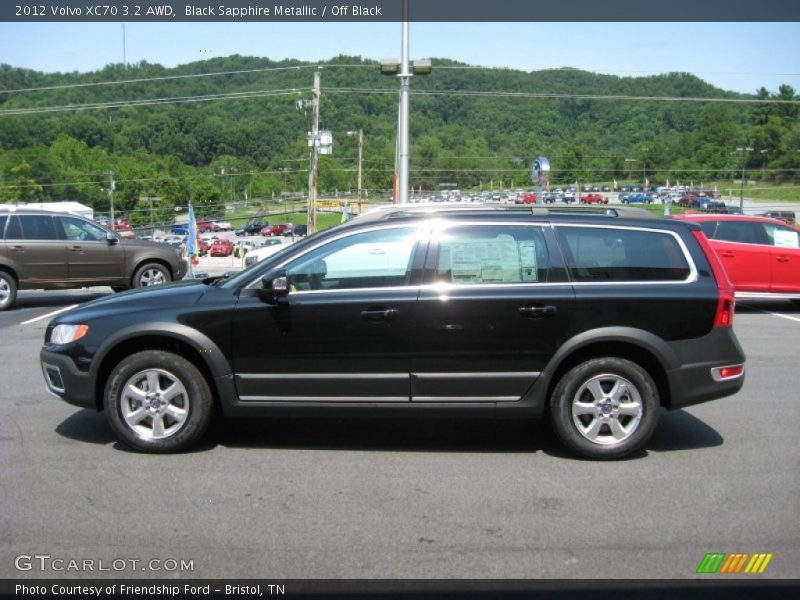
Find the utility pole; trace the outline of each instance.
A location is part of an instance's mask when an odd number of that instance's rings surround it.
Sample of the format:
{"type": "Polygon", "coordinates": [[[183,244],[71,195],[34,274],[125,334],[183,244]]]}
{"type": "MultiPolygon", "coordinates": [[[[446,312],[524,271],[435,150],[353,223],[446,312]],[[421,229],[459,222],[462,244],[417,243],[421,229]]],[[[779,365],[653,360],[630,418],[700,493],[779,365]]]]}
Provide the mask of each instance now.
{"type": "Polygon", "coordinates": [[[311,148],[310,155],[310,165],[308,186],[309,190],[308,199],[308,209],[307,226],[309,235],[316,231],[316,209],[318,176],[317,178],[318,162],[319,128],[320,81],[320,71],[314,72],[314,82],[312,100],[311,102],[313,114],[312,123],[312,129],[309,138],[311,148]]]}
{"type": "MultiPolygon", "coordinates": [[[[359,203],[361,202],[362,192],[363,157],[363,152],[364,136],[363,129],[358,130],[358,160],[357,183],[357,199],[359,203]]],[[[346,135],[351,136],[355,135],[355,131],[348,131],[346,135]]]]}
{"type": "Polygon", "coordinates": [[[743,211],[743,194],[745,178],[746,156],[747,152],[753,151],[753,147],[738,147],[736,151],[742,151],[742,171],[740,189],[740,211],[744,212],[743,211]]]}
{"type": "Polygon", "coordinates": [[[115,189],[115,184],[114,175],[113,171],[108,171],[107,174],[110,180],[108,189],[108,193],[110,205],[110,222],[112,230],[115,230],[115,214],[113,194],[115,189]]]}

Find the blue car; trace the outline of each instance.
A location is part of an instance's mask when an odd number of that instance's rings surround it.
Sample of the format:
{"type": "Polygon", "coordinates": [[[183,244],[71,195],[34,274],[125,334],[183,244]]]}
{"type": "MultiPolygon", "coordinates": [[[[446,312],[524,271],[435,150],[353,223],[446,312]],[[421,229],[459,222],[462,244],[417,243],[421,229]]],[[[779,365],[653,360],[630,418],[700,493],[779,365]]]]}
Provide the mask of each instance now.
{"type": "Polygon", "coordinates": [[[631,193],[623,196],[621,200],[623,204],[640,203],[645,203],[649,204],[653,201],[651,196],[649,194],[641,193],[631,193]]]}
{"type": "Polygon", "coordinates": [[[172,234],[179,235],[188,235],[189,231],[188,225],[173,225],[170,230],[172,234]]]}

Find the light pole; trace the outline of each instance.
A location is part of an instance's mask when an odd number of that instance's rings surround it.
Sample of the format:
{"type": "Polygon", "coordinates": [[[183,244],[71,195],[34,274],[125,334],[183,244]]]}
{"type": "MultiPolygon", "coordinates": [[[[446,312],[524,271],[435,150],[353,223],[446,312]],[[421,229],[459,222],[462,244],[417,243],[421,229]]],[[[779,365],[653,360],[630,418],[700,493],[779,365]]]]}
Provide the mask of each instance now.
{"type": "Polygon", "coordinates": [[[642,162],[643,162],[642,168],[643,172],[643,191],[646,192],[648,191],[647,188],[646,167],[647,153],[649,150],[649,148],[646,147],[642,148],[643,154],[642,162]]]}
{"type": "Polygon", "coordinates": [[[746,158],[747,152],[753,151],[753,147],[737,147],[734,151],[742,153],[742,171],[740,189],[740,211],[744,212],[743,211],[743,193],[745,177],[746,158]]]}
{"type": "Polygon", "coordinates": [[[638,162],[637,159],[631,158],[625,158],[625,162],[628,163],[633,163],[638,162]]]}
{"type": "Polygon", "coordinates": [[[385,59],[380,61],[380,70],[382,74],[389,76],[396,76],[400,78],[400,95],[398,121],[397,158],[396,170],[398,185],[396,203],[408,203],[409,181],[409,112],[410,80],[412,76],[428,75],[431,71],[431,62],[427,60],[409,61],[409,0],[403,0],[402,15],[401,61],[399,62],[395,59],[385,59]]]}
{"type": "MultiPolygon", "coordinates": [[[[357,191],[357,199],[360,207],[362,190],[363,156],[363,146],[364,140],[363,129],[358,129],[358,135],[359,144],[358,159],[357,191]]],[[[356,135],[356,131],[348,131],[346,135],[351,136],[356,135]]]]}

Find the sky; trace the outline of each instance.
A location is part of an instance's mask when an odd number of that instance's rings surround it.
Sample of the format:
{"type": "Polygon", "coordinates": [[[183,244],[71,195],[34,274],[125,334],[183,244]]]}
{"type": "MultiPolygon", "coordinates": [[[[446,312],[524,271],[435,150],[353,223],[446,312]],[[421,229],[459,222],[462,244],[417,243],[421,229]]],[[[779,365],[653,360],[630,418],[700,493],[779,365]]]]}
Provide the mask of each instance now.
{"type": "MultiPolygon", "coordinates": [[[[410,58],[447,58],[473,65],[510,68],[528,71],[550,68],[569,67],[622,76],[637,76],[677,71],[692,73],[712,84],[726,90],[753,94],[761,85],[774,92],[783,82],[800,91],[800,23],[415,23],[411,23],[410,58]]],[[[129,64],[144,60],[170,67],[199,60],[236,54],[274,59],[292,58],[311,61],[326,60],[343,53],[373,59],[400,57],[401,29],[400,23],[140,23],[125,24],[125,58],[129,64]]],[[[109,63],[123,63],[123,27],[121,23],[4,23],[0,23],[0,63],[47,72],[85,72],[99,69],[109,63]]]]}

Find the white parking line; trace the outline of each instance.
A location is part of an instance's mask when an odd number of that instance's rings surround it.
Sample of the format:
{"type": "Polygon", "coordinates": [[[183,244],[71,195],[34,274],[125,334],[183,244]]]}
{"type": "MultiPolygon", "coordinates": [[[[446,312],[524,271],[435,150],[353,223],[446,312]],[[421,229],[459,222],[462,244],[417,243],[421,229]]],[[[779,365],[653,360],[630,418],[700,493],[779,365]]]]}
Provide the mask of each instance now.
{"type": "Polygon", "coordinates": [[[21,325],[25,325],[44,319],[75,308],[79,306],[79,304],[75,304],[40,316],[20,323],[21,325]]]}
{"type": "Polygon", "coordinates": [[[782,318],[797,322],[800,322],[800,318],[790,316],[761,309],[760,309],[748,304],[749,305],[744,305],[749,309],[757,311],[768,314],[773,316],[782,318]]]}

